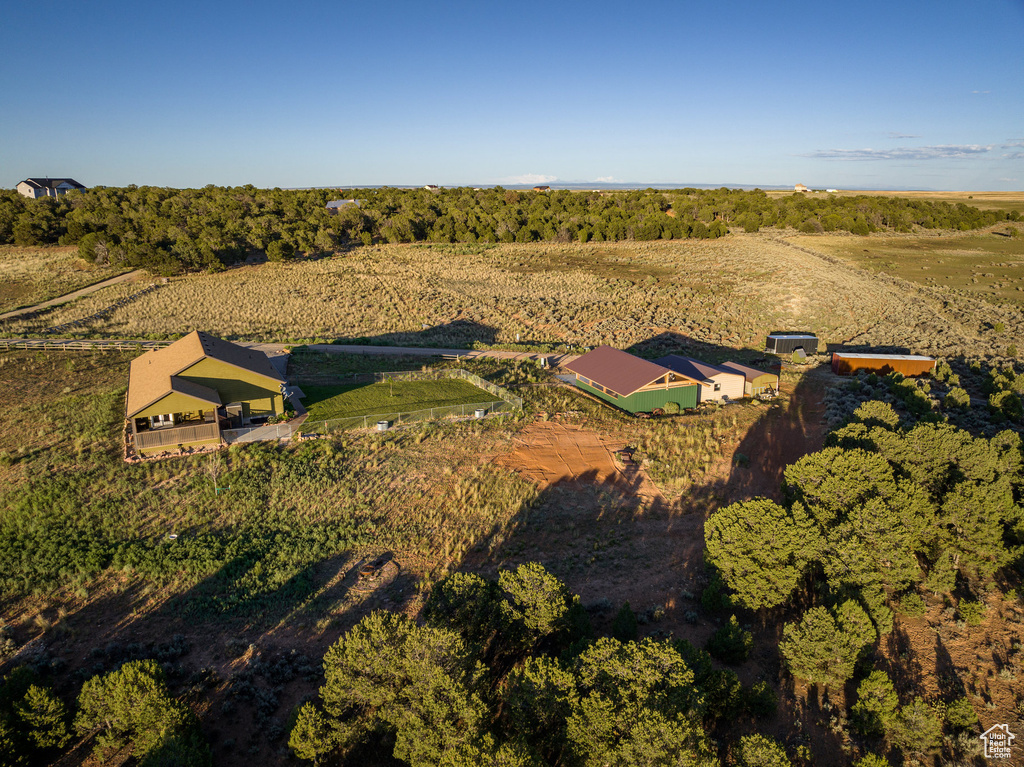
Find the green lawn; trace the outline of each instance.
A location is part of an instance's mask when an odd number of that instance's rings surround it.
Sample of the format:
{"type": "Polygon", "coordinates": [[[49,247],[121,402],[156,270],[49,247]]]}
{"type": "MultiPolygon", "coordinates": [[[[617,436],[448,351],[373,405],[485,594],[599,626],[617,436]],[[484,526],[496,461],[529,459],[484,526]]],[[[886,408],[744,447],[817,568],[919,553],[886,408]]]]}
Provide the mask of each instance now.
{"type": "Polygon", "coordinates": [[[303,402],[309,412],[309,422],[369,415],[394,414],[462,404],[471,404],[495,401],[497,397],[465,381],[454,379],[416,381],[397,381],[390,383],[320,386],[302,384],[302,388],[306,396],[303,402]]]}

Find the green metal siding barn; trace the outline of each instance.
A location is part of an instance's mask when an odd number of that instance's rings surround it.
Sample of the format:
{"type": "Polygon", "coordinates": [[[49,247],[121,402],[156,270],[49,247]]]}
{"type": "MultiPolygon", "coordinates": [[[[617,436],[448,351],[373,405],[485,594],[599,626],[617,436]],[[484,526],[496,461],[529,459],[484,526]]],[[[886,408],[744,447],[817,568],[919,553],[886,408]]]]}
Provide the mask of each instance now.
{"type": "Polygon", "coordinates": [[[695,384],[680,386],[664,389],[640,391],[624,397],[602,391],[588,385],[577,379],[576,383],[578,387],[615,405],[631,413],[648,412],[659,408],[663,409],[667,402],[676,402],[681,408],[688,409],[697,407],[699,385],[695,384]]]}
{"type": "Polygon", "coordinates": [[[602,346],[563,366],[575,374],[575,383],[579,388],[631,413],[650,412],[656,409],[662,409],[670,402],[678,404],[682,408],[693,408],[697,406],[700,381],[611,347],[602,346]]]}

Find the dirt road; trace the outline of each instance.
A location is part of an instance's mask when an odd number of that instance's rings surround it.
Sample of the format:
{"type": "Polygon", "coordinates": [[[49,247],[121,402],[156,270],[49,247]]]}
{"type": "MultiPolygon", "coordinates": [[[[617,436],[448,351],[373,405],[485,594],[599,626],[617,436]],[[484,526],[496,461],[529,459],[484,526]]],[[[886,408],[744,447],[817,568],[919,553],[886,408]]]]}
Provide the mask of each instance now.
{"type": "Polygon", "coordinates": [[[140,269],[123,274],[64,295],[35,305],[14,310],[0,315],[0,321],[66,303],[90,294],[109,286],[128,281],[136,280],[149,273],[140,269]]]}

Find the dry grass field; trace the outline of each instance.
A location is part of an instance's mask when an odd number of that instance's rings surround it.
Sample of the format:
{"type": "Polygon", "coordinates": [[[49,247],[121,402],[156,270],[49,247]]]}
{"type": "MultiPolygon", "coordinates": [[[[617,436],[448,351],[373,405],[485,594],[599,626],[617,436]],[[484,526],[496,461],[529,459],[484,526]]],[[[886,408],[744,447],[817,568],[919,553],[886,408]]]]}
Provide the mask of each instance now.
{"type": "MultiPolygon", "coordinates": [[[[812,329],[830,343],[870,344],[951,356],[1004,353],[1014,338],[1024,337],[1024,317],[1017,306],[991,301],[1003,295],[962,292],[962,279],[928,282],[931,271],[909,266],[881,270],[849,254],[855,241],[888,247],[899,238],[835,238],[769,233],[737,234],[720,240],[576,245],[504,245],[490,248],[439,246],[378,246],[316,260],[246,266],[215,274],[198,274],[175,278],[155,292],[84,325],[76,334],[97,337],[174,337],[195,327],[231,339],[296,342],[362,338],[394,345],[464,346],[473,343],[541,342],[568,345],[606,344],[655,352],[694,343],[719,349],[760,348],[767,331],[788,328],[812,329]]],[[[34,318],[4,323],[3,333],[37,335],[49,327],[89,316],[138,288],[114,286],[34,318]]],[[[992,263],[1011,263],[1017,241],[989,234],[959,241],[982,274],[998,274],[1002,278],[984,278],[1016,294],[1018,275],[996,270],[992,263]]]]}
{"type": "Polygon", "coordinates": [[[929,235],[877,234],[867,238],[845,235],[801,236],[796,242],[845,259],[875,272],[882,272],[930,287],[952,288],[988,301],[1013,303],[1024,307],[1024,238],[1005,236],[1003,226],[993,231],[982,233],[929,235]]]}
{"type": "Polygon", "coordinates": [[[75,247],[28,247],[0,246],[0,313],[54,298],[117,275],[125,270],[94,266],[79,258],[75,247]]]}

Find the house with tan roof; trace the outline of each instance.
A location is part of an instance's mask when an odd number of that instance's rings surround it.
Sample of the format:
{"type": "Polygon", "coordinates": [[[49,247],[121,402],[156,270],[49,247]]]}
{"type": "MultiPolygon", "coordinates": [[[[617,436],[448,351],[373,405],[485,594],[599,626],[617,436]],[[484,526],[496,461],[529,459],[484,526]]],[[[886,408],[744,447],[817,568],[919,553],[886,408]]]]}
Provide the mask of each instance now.
{"type": "Polygon", "coordinates": [[[631,413],[648,412],[665,408],[666,404],[672,402],[684,409],[696,407],[701,381],[609,346],[601,346],[562,366],[574,374],[576,384],[579,388],[631,413]]]}
{"type": "Polygon", "coordinates": [[[126,415],[135,448],[140,455],[177,448],[221,443],[221,430],[259,423],[284,412],[283,379],[264,353],[195,331],[168,346],[148,352],[132,361],[130,368],[126,415]]]}

